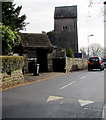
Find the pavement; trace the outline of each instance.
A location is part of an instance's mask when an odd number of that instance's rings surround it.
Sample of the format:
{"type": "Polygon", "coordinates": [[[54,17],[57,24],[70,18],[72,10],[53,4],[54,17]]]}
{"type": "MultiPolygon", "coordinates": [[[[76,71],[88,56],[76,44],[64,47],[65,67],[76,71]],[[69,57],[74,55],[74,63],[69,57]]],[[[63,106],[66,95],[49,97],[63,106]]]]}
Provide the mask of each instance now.
{"type": "Polygon", "coordinates": [[[34,76],[33,73],[28,74],[24,74],[25,83],[24,81],[24,83],[20,83],[12,86],[10,86],[6,88],[2,89],[2,91],[14,88],[19,87],[25,85],[31,84],[37,82],[51,79],[57,77],[61,76],[67,73],[61,72],[46,72],[44,73],[40,73],[39,76],[34,76]]]}
{"type": "Polygon", "coordinates": [[[105,102],[103,109],[102,119],[103,117],[104,119],[105,120],[106,120],[106,104],[105,102]]]}
{"type": "Polygon", "coordinates": [[[48,79],[60,76],[66,74],[62,72],[43,72],[45,73],[40,73],[39,76],[34,76],[32,72],[32,74],[26,74],[25,73],[24,78],[27,82],[31,82],[41,80],[48,79]]]}

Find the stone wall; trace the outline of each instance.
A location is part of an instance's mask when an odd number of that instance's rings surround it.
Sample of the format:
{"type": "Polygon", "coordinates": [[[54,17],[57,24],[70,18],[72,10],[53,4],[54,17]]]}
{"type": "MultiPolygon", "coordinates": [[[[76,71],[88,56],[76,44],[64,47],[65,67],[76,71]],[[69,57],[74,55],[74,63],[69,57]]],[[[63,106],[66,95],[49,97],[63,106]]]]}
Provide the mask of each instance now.
{"type": "Polygon", "coordinates": [[[85,58],[82,59],[78,58],[70,58],[66,57],[66,68],[65,66],[66,72],[67,72],[80,70],[88,68],[87,67],[87,59],[85,58]]]}
{"type": "Polygon", "coordinates": [[[4,89],[8,87],[15,86],[17,84],[25,82],[24,77],[22,71],[23,70],[17,70],[13,72],[12,71],[11,75],[9,75],[6,73],[0,73],[0,88],[4,89]]]}
{"type": "Polygon", "coordinates": [[[23,70],[23,73],[28,73],[28,55],[26,54],[24,54],[24,64],[22,72],[23,70]]]}
{"type": "Polygon", "coordinates": [[[53,66],[52,57],[52,53],[48,53],[47,56],[47,62],[48,66],[47,64],[48,70],[48,72],[52,72],[53,70],[53,66]]]}

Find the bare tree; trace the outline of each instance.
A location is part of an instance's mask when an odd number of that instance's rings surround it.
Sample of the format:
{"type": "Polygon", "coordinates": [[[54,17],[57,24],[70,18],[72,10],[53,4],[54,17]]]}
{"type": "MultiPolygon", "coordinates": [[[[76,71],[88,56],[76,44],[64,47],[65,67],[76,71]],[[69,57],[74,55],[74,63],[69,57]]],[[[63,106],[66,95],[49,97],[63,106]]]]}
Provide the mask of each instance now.
{"type": "Polygon", "coordinates": [[[102,46],[99,44],[95,44],[97,43],[90,45],[89,48],[90,56],[98,56],[103,57],[104,56],[103,53],[104,55],[104,50],[102,46]]]}
{"type": "Polygon", "coordinates": [[[104,57],[106,57],[106,47],[104,47],[104,57]]]}
{"type": "Polygon", "coordinates": [[[87,56],[87,48],[83,47],[81,47],[80,50],[84,58],[88,57],[87,56]]]}

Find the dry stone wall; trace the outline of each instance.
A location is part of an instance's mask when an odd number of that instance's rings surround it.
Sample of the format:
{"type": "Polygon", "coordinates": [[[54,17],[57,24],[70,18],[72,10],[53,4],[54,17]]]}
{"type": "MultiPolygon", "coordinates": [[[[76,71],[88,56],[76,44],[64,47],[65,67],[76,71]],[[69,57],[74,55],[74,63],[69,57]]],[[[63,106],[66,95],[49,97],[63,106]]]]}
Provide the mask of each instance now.
{"type": "Polygon", "coordinates": [[[50,52],[48,55],[47,53],[47,58],[48,68],[48,72],[52,72],[53,70],[53,65],[52,58],[52,54],[50,52]]]}
{"type": "Polygon", "coordinates": [[[66,57],[66,69],[65,67],[67,73],[68,72],[73,71],[77,70],[75,71],[85,69],[87,68],[87,59],[85,58],[81,59],[83,58],[79,59],[81,58],[70,58],[66,57]]]}
{"type": "Polygon", "coordinates": [[[17,84],[19,84],[25,82],[24,77],[22,71],[23,70],[17,70],[13,72],[12,71],[11,75],[9,75],[6,73],[1,73],[0,76],[0,87],[3,89],[8,87],[15,86],[17,84]]]}
{"type": "Polygon", "coordinates": [[[3,89],[14,86],[14,85],[19,84],[25,82],[23,74],[22,69],[24,65],[24,57],[20,56],[0,56],[0,63],[1,67],[0,74],[0,89],[3,89]]]}

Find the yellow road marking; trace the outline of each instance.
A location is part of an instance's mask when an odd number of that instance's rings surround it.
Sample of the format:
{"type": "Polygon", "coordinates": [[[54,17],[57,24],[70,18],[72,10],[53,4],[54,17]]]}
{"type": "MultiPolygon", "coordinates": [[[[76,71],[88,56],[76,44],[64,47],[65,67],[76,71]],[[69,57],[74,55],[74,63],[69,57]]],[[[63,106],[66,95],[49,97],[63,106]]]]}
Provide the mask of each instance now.
{"type": "Polygon", "coordinates": [[[1,87],[0,91],[4,91],[9,89],[18,87],[26,85],[31,84],[38,82],[45,81],[43,80],[48,80],[53,78],[65,75],[67,73],[62,73],[60,76],[60,74],[52,76],[53,77],[49,77],[42,79],[30,81],[23,83],[18,84],[14,86],[11,86],[7,88],[2,89],[1,87]]]}
{"type": "Polygon", "coordinates": [[[47,102],[56,100],[63,99],[63,97],[55,96],[49,96],[47,100],[47,102]]]}
{"type": "Polygon", "coordinates": [[[79,98],[79,102],[81,106],[84,106],[89,104],[94,103],[94,101],[84,100],[80,100],[79,98]]]}

